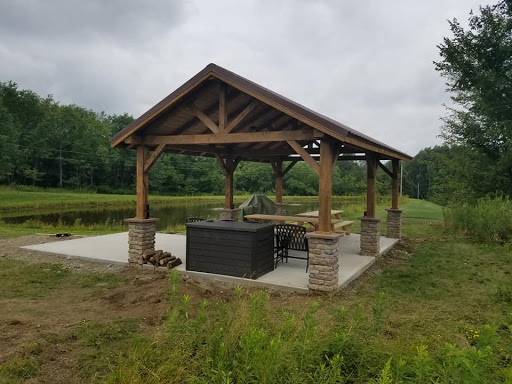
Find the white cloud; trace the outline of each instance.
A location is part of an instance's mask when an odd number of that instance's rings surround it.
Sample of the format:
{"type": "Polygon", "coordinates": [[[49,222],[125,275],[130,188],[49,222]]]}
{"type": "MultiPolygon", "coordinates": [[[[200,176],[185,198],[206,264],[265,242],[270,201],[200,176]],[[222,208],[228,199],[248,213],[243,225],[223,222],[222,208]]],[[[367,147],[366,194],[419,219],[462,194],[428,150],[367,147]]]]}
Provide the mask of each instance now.
{"type": "Polygon", "coordinates": [[[168,94],[209,63],[214,62],[377,139],[413,155],[420,149],[441,142],[436,137],[444,110],[441,104],[449,99],[444,90],[444,81],[434,70],[432,61],[437,60],[437,46],[450,33],[446,19],[466,20],[470,10],[478,7],[477,0],[390,1],[367,0],[363,2],[267,0],[235,1],[121,1],[21,0],[0,2],[0,81],[12,80],[43,95],[52,94],[62,103],[73,103],[109,113],[129,113],[137,116],[168,94]]]}

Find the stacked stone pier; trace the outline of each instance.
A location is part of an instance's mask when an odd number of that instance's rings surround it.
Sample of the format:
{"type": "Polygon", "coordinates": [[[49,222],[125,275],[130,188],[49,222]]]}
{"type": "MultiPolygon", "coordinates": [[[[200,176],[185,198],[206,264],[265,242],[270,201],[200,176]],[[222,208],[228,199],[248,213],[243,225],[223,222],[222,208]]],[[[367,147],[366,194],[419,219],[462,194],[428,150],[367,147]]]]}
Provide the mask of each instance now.
{"type": "Polygon", "coordinates": [[[143,253],[147,250],[155,250],[155,245],[156,223],[160,220],[156,218],[146,219],[137,219],[133,218],[131,219],[126,219],[125,222],[128,223],[129,231],[129,238],[128,242],[129,246],[129,265],[134,266],[142,266],[143,262],[143,253]]]}

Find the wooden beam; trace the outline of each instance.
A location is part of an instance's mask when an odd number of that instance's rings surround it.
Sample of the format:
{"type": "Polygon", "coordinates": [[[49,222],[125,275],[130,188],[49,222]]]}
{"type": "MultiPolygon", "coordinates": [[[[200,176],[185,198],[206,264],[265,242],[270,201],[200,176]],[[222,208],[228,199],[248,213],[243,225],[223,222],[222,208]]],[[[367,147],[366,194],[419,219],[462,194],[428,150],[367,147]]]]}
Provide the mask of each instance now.
{"type": "Polygon", "coordinates": [[[228,168],[227,170],[226,164],[222,158],[219,154],[215,154],[215,158],[216,158],[218,163],[220,167],[222,172],[226,175],[228,172],[228,168]]]}
{"type": "Polygon", "coordinates": [[[219,129],[222,133],[225,129],[227,124],[227,116],[226,95],[226,85],[224,84],[220,84],[219,95],[219,129]]]}
{"type": "MultiPolygon", "coordinates": [[[[288,144],[294,149],[296,153],[300,155],[303,159],[317,174],[318,175],[320,175],[320,167],[318,164],[311,156],[297,141],[293,140],[287,140],[288,144]]],[[[331,161],[332,163],[332,159],[330,159],[331,161]]]]}
{"type": "Polygon", "coordinates": [[[392,159],[392,204],[391,208],[394,209],[398,209],[399,207],[399,160],[397,159],[392,159]]]}
{"type": "Polygon", "coordinates": [[[144,172],[148,172],[154,164],[162,154],[165,147],[165,144],[160,144],[146,161],[144,167],[144,172]]]}
{"type": "Polygon", "coordinates": [[[366,156],[350,155],[341,155],[343,156],[339,156],[337,160],[340,161],[364,161],[366,160],[366,156]]]}
{"type": "Polygon", "coordinates": [[[298,140],[311,140],[323,134],[315,130],[307,129],[303,129],[296,131],[259,132],[248,133],[212,134],[168,136],[147,136],[143,142],[137,138],[131,137],[126,140],[127,144],[142,144],[152,146],[162,144],[175,145],[184,144],[236,144],[241,143],[264,142],[298,140]]]}
{"type": "Polygon", "coordinates": [[[213,133],[219,133],[219,127],[204,113],[194,104],[192,103],[190,107],[192,111],[196,116],[196,117],[204,123],[213,133]]]}
{"type": "Polygon", "coordinates": [[[332,231],[331,224],[332,192],[333,153],[333,142],[326,138],[321,140],[320,147],[320,161],[319,184],[319,216],[318,231],[328,233],[332,231]]]}
{"type": "Polygon", "coordinates": [[[258,104],[258,100],[253,100],[229,123],[225,129],[225,133],[228,133],[234,129],[258,104]]]}
{"type": "Polygon", "coordinates": [[[368,152],[366,156],[367,160],[367,217],[371,218],[375,218],[376,206],[376,177],[377,165],[378,161],[377,158],[377,154],[373,152],[368,152]]]}
{"type": "Polygon", "coordinates": [[[215,156],[225,176],[225,209],[234,209],[233,200],[233,189],[234,179],[233,175],[236,168],[240,161],[240,157],[234,158],[236,159],[230,158],[223,159],[220,155],[216,154],[215,156]]]}
{"type": "Polygon", "coordinates": [[[379,161],[378,160],[378,165],[386,174],[392,178],[393,176],[392,172],[383,164],[379,161]]]}
{"type": "Polygon", "coordinates": [[[298,159],[296,160],[292,160],[291,162],[282,172],[283,177],[289,172],[298,161],[298,159]]]}
{"type": "Polygon", "coordinates": [[[333,168],[335,167],[338,160],[340,154],[342,150],[342,144],[338,142],[336,146],[335,144],[335,148],[333,154],[333,168]]]}
{"type": "Polygon", "coordinates": [[[275,179],[275,185],[276,193],[275,197],[276,203],[282,203],[283,189],[283,162],[281,161],[277,161],[275,162],[271,162],[271,165],[274,171],[275,179]]]}
{"type": "Polygon", "coordinates": [[[140,144],[137,148],[137,162],[136,167],[137,175],[136,190],[137,194],[136,207],[136,219],[146,219],[146,207],[148,199],[148,195],[147,174],[144,170],[147,154],[147,148],[140,144]]]}
{"type": "MultiPolygon", "coordinates": [[[[196,116],[194,118],[188,121],[184,124],[178,129],[172,132],[173,135],[178,135],[184,132],[190,128],[194,129],[198,123],[196,116]]],[[[245,95],[237,90],[234,90],[237,92],[229,92],[229,94],[226,94],[226,105],[227,105],[239,98],[245,95]]],[[[219,106],[218,100],[216,102],[208,106],[204,111],[205,115],[209,115],[213,113],[218,110],[219,106]]],[[[209,131],[208,127],[207,129],[208,133],[209,131]]]]}

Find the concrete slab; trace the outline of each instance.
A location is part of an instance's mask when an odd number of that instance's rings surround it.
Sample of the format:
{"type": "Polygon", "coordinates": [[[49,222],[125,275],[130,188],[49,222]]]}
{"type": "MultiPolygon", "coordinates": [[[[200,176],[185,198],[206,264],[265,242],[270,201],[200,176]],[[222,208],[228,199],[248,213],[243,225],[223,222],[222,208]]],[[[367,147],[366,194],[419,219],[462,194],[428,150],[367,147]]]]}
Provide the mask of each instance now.
{"type": "MultiPolygon", "coordinates": [[[[42,244],[21,247],[21,248],[43,252],[67,256],[76,258],[104,262],[122,264],[128,264],[128,232],[81,238],[79,239],[65,240],[42,244]]],[[[175,234],[165,234],[157,233],[155,241],[156,249],[164,249],[179,257],[184,261],[186,253],[186,246],[185,235],[175,234]]]]}
{"type": "MultiPolygon", "coordinates": [[[[256,287],[269,288],[308,293],[308,274],[305,269],[307,264],[303,260],[289,259],[288,263],[280,263],[275,270],[264,275],[256,280],[185,270],[186,248],[186,236],[181,234],[168,234],[156,233],[155,249],[163,249],[182,259],[183,263],[177,268],[179,272],[194,276],[256,287]]],[[[109,263],[128,264],[128,232],[62,241],[21,247],[25,249],[62,255],[69,257],[109,263]]],[[[360,241],[360,235],[356,234],[340,237],[341,255],[339,259],[339,288],[345,287],[352,281],[358,277],[375,262],[375,257],[359,255],[360,241]]],[[[387,252],[399,241],[381,236],[381,254],[387,252]]]]}

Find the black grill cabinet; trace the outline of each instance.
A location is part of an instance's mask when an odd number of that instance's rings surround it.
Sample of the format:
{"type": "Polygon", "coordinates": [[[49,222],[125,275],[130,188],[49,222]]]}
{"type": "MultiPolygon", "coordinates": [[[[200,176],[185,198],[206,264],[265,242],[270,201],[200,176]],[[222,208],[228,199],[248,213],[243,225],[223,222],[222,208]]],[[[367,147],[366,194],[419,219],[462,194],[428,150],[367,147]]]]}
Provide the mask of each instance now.
{"type": "Polygon", "coordinates": [[[255,279],[274,269],[273,250],[273,225],[266,224],[232,221],[204,221],[186,224],[186,270],[196,271],[255,279]]]}

